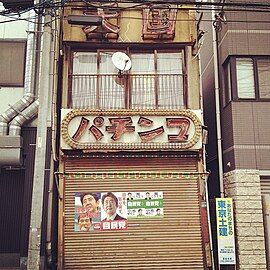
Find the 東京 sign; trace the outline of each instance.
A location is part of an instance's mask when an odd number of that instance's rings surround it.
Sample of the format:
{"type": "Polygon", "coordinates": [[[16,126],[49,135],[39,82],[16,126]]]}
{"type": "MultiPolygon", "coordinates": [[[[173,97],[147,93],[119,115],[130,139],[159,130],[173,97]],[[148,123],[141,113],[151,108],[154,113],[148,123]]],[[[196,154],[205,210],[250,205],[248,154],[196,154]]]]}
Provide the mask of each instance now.
{"type": "Polygon", "coordinates": [[[191,149],[201,149],[201,132],[200,111],[192,111],[188,110],[174,111],[156,111],[152,110],[146,111],[123,110],[105,111],[98,111],[81,109],[81,110],[76,109],[74,110],[62,109],[61,140],[61,149],[101,150],[117,150],[132,149],[153,150],[157,149],[168,150],[191,149]]]}
{"type": "Polygon", "coordinates": [[[217,225],[218,247],[218,256],[220,265],[235,265],[235,249],[234,230],[233,211],[233,207],[232,198],[216,198],[216,209],[217,225]]]}

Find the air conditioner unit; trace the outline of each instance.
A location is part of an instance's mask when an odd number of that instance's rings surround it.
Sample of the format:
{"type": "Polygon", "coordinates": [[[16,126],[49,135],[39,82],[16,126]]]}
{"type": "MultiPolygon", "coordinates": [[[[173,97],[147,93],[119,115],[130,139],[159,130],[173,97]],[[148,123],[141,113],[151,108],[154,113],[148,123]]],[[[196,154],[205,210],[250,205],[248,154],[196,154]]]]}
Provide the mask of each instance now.
{"type": "Polygon", "coordinates": [[[3,0],[0,2],[2,2],[5,9],[16,9],[14,10],[22,9],[26,9],[34,6],[34,0],[3,0]]]}

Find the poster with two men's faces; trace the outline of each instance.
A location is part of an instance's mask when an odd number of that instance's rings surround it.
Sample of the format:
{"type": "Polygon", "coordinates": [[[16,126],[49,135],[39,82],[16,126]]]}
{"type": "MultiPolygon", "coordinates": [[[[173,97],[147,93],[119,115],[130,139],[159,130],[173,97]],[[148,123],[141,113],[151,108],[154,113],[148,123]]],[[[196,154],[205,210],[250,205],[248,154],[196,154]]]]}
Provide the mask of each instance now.
{"type": "Polygon", "coordinates": [[[128,219],[155,218],[161,218],[164,216],[163,201],[163,192],[153,191],[155,192],[148,191],[144,192],[95,192],[97,193],[89,192],[79,192],[75,193],[75,205],[74,226],[74,230],[80,232],[94,231],[111,230],[126,230],[128,227],[128,219]]]}

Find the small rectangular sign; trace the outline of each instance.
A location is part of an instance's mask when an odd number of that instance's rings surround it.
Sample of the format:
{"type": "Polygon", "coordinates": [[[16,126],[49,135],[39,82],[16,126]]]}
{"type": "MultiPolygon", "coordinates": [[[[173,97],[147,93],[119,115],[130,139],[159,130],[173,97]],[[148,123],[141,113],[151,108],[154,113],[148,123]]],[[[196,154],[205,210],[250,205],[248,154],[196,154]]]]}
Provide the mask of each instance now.
{"type": "Polygon", "coordinates": [[[152,192],[154,191],[149,192],[148,191],[144,192],[128,192],[127,197],[127,203],[128,219],[132,219],[153,218],[163,218],[164,214],[163,203],[163,192],[157,191],[152,192]]]}
{"type": "Polygon", "coordinates": [[[234,230],[233,211],[233,207],[232,198],[216,198],[216,211],[217,227],[218,249],[218,256],[220,265],[235,265],[235,247],[234,230]]]}

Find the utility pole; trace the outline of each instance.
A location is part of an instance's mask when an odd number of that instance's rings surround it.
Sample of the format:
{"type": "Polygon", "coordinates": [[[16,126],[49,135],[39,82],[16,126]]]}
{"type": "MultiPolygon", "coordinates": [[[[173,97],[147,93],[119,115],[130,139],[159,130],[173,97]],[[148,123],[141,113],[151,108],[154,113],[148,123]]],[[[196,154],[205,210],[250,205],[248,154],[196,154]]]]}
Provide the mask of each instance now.
{"type": "Polygon", "coordinates": [[[35,160],[33,186],[32,203],[29,236],[27,270],[40,270],[40,257],[41,235],[42,213],[43,206],[44,188],[45,164],[47,137],[48,122],[49,122],[48,116],[50,116],[49,108],[50,86],[50,52],[52,35],[51,37],[51,15],[45,10],[46,15],[44,19],[43,36],[42,57],[40,73],[39,102],[36,145],[35,160]]]}

